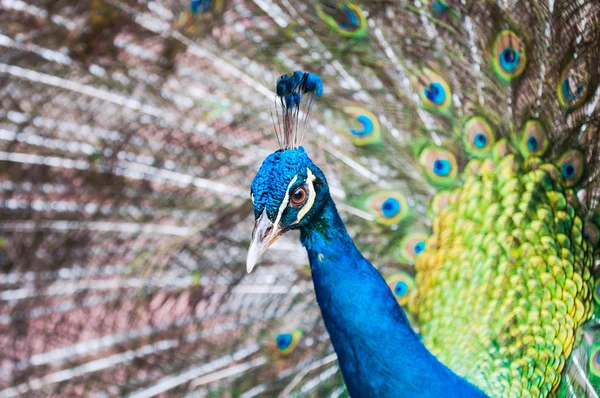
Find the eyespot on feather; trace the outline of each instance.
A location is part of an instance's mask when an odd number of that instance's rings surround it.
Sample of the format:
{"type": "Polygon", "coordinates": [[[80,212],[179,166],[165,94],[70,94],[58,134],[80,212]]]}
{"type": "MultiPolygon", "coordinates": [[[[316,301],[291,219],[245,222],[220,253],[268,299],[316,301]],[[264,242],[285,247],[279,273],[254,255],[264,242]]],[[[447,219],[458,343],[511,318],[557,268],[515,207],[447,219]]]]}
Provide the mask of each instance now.
{"type": "Polygon", "coordinates": [[[404,236],[400,241],[398,251],[398,259],[403,262],[412,264],[415,260],[422,252],[426,250],[426,240],[428,236],[425,232],[413,232],[404,236]]]}
{"type": "Polygon", "coordinates": [[[491,150],[495,142],[495,135],[490,125],[484,118],[477,116],[471,118],[465,123],[464,130],[464,139],[467,152],[473,156],[479,158],[485,157],[491,150]]]}
{"type": "Polygon", "coordinates": [[[596,378],[600,378],[600,343],[593,343],[590,348],[589,355],[589,370],[591,374],[596,378]]]}
{"type": "Polygon", "coordinates": [[[175,23],[176,28],[181,30],[188,35],[195,36],[204,34],[211,28],[212,24],[222,13],[225,7],[225,0],[191,0],[187,9],[181,11],[175,23]]]}
{"type": "Polygon", "coordinates": [[[351,38],[359,38],[365,36],[367,31],[367,22],[366,17],[362,10],[357,5],[337,0],[326,1],[316,6],[317,13],[320,19],[341,36],[351,38]]]}
{"type": "Polygon", "coordinates": [[[192,0],[190,3],[190,10],[193,16],[194,15],[203,14],[208,12],[212,10],[213,8],[213,1],[211,0],[192,0]]]}
{"type": "Polygon", "coordinates": [[[496,38],[493,47],[493,59],[492,61],[494,69],[498,77],[505,82],[509,82],[513,79],[521,75],[526,65],[526,57],[524,45],[521,39],[513,31],[507,30],[503,30],[496,38]]]}
{"type": "Polygon", "coordinates": [[[540,156],[544,155],[549,145],[549,140],[546,132],[541,122],[537,120],[529,120],[525,124],[519,145],[522,153],[524,157],[536,156],[540,156]]]}
{"type": "Polygon", "coordinates": [[[562,107],[569,112],[579,108],[586,100],[588,95],[589,77],[587,70],[584,63],[577,65],[570,63],[564,70],[557,86],[557,96],[562,107]]]}
{"type": "Polygon", "coordinates": [[[410,214],[410,209],[407,203],[405,196],[398,192],[386,191],[382,191],[370,195],[365,199],[364,204],[365,210],[374,215],[377,223],[389,226],[396,224],[406,219],[410,214]]]}
{"type": "Polygon", "coordinates": [[[447,115],[451,113],[452,97],[452,92],[447,82],[440,76],[434,72],[428,69],[424,69],[421,74],[416,77],[415,86],[418,93],[422,101],[424,108],[432,112],[443,114],[447,115]]]}
{"type": "Polygon", "coordinates": [[[210,14],[221,12],[223,9],[224,4],[224,0],[192,0],[190,3],[189,11],[193,17],[209,17],[210,14]]]}
{"type": "Polygon", "coordinates": [[[436,18],[445,18],[450,16],[457,19],[460,19],[460,15],[455,7],[448,4],[447,0],[442,0],[438,1],[433,1],[429,2],[430,6],[431,14],[436,18]]]}
{"type": "Polygon", "coordinates": [[[584,171],[585,159],[583,153],[578,150],[573,149],[568,151],[564,154],[563,154],[558,163],[558,167],[566,186],[571,187],[578,183],[583,175],[584,171]]]}
{"type": "Polygon", "coordinates": [[[456,158],[454,154],[448,150],[438,147],[430,146],[423,149],[419,157],[419,161],[424,170],[426,176],[430,183],[437,186],[444,187],[452,186],[456,182],[458,174],[458,170],[456,158]]]}
{"type": "Polygon", "coordinates": [[[432,1],[430,6],[431,6],[432,13],[433,15],[438,17],[443,15],[451,9],[451,7],[444,1],[432,1]]]}
{"type": "Polygon", "coordinates": [[[600,304],[600,279],[596,280],[594,287],[593,295],[594,299],[599,306],[600,304]]]}
{"type": "Polygon", "coordinates": [[[291,333],[286,333],[278,334],[275,339],[275,345],[278,352],[283,355],[288,355],[295,350],[304,332],[300,329],[296,329],[291,333]]]}
{"type": "Polygon", "coordinates": [[[415,294],[416,285],[413,277],[407,273],[401,271],[386,278],[386,282],[394,295],[398,303],[402,306],[408,304],[411,298],[415,294]]]}
{"type": "Polygon", "coordinates": [[[380,124],[378,118],[372,113],[363,108],[355,106],[348,106],[343,108],[344,113],[345,113],[355,120],[356,128],[350,128],[349,131],[350,137],[354,145],[359,146],[376,145],[382,143],[382,137],[380,124]]]}

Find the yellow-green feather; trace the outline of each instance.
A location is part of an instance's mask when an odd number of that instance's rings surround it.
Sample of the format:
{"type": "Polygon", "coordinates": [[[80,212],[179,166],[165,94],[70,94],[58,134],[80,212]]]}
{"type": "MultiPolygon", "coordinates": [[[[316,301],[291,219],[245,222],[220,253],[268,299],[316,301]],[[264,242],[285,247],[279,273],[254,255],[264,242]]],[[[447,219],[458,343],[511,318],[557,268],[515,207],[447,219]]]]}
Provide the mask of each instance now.
{"type": "Polygon", "coordinates": [[[419,323],[425,344],[440,360],[494,397],[548,396],[559,385],[561,373],[574,346],[576,329],[591,316],[593,287],[591,246],[582,236],[583,223],[577,211],[567,199],[565,182],[560,177],[556,180],[537,162],[525,162],[509,154],[499,163],[489,163],[474,175],[467,176],[463,186],[451,194],[449,203],[433,221],[433,233],[427,242],[427,249],[416,261],[419,317],[419,323]]]}

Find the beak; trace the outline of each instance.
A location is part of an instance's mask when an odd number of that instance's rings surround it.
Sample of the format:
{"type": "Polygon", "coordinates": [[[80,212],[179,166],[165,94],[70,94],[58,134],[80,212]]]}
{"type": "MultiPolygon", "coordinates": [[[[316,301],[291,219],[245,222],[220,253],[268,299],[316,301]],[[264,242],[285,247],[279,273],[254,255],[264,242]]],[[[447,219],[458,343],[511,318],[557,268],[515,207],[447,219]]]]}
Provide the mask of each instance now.
{"type": "Polygon", "coordinates": [[[265,211],[264,210],[260,217],[256,221],[252,235],[252,239],[247,256],[247,272],[250,273],[260,258],[267,250],[284,232],[279,226],[275,226],[269,219],[265,211]]]}

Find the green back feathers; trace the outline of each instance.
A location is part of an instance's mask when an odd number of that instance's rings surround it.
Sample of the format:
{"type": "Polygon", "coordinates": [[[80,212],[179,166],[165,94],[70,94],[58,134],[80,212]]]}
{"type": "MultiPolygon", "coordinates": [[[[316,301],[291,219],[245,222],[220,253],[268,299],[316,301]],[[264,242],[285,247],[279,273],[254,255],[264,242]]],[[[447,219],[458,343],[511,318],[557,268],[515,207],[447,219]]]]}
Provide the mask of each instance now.
{"type": "Polygon", "coordinates": [[[591,295],[593,286],[591,245],[581,235],[583,223],[566,197],[566,189],[561,177],[554,181],[548,172],[534,165],[531,169],[510,154],[490,172],[482,167],[478,175],[469,176],[434,222],[433,235],[427,242],[427,249],[417,260],[417,276],[419,324],[427,346],[456,372],[465,376],[493,396],[519,396],[523,390],[534,396],[546,396],[559,385],[560,377],[574,347],[576,330],[591,316],[591,295]]]}

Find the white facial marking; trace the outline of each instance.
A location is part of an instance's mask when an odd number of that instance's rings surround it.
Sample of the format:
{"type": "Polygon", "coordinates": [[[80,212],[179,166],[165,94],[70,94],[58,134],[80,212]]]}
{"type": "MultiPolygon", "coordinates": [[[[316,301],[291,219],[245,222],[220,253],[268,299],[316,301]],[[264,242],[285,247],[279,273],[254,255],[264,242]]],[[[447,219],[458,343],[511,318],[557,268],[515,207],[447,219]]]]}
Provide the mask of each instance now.
{"type": "Polygon", "coordinates": [[[314,188],[314,181],[316,178],[312,173],[310,169],[307,168],[307,178],[309,194],[308,199],[306,203],[299,212],[297,216],[296,223],[300,222],[300,221],[310,210],[314,204],[316,196],[316,192],[314,188]]]}
{"type": "MultiPolygon", "coordinates": [[[[287,207],[289,203],[289,192],[291,187],[297,180],[298,176],[296,175],[295,175],[288,185],[288,186],[286,190],[285,196],[281,204],[280,205],[276,219],[274,223],[275,227],[279,226],[280,221],[283,213],[287,207]]],[[[272,234],[275,234],[277,228],[274,228],[272,234]]]]}

